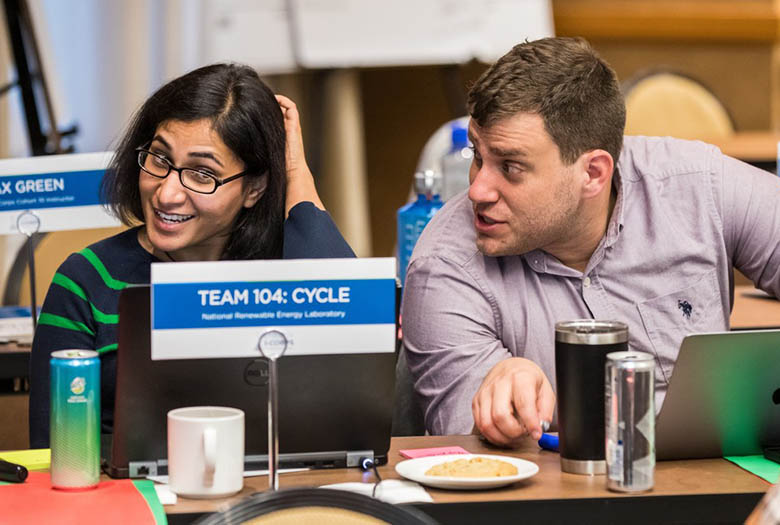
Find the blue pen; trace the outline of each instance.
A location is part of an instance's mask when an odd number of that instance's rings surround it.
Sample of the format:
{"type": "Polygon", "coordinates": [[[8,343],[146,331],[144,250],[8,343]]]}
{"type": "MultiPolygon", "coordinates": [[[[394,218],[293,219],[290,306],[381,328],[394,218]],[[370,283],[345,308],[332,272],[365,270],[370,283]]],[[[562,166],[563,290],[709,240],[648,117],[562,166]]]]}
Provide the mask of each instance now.
{"type": "Polygon", "coordinates": [[[543,449],[552,451],[557,452],[559,451],[559,439],[557,435],[543,433],[541,437],[538,442],[539,446],[543,449]]]}

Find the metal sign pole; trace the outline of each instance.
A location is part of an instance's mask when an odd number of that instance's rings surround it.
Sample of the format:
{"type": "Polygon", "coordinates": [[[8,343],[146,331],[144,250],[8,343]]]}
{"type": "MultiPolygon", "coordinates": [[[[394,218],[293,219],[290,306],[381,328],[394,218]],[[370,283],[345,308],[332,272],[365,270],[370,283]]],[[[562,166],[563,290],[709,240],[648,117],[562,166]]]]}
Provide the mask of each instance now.
{"type": "Polygon", "coordinates": [[[278,391],[277,378],[277,364],[276,359],[269,359],[269,384],[268,409],[268,439],[269,443],[268,454],[269,484],[269,488],[274,491],[279,490],[278,471],[278,408],[277,395],[278,391]]]}
{"type": "Polygon", "coordinates": [[[26,243],[28,247],[28,266],[29,280],[31,308],[31,314],[33,326],[33,333],[35,333],[37,326],[37,309],[36,290],[35,267],[35,260],[33,236],[29,235],[26,243]]]}
{"type": "Polygon", "coordinates": [[[287,347],[288,342],[287,337],[279,330],[269,330],[262,335],[258,342],[258,348],[263,356],[267,358],[269,362],[268,421],[268,461],[269,489],[276,492],[279,488],[278,467],[278,390],[277,359],[283,355],[287,347]]]}
{"type": "Polygon", "coordinates": [[[27,236],[28,258],[28,263],[31,310],[31,315],[33,326],[33,335],[37,328],[37,309],[36,286],[34,245],[33,238],[34,234],[38,232],[41,224],[40,219],[33,211],[28,210],[20,214],[17,220],[17,228],[19,232],[27,236]]]}

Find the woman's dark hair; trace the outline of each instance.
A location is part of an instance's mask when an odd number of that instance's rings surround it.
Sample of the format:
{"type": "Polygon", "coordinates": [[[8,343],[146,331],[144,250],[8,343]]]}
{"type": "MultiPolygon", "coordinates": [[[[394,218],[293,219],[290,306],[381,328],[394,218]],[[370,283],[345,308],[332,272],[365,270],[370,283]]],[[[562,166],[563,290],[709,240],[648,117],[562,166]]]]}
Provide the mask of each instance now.
{"type": "Polygon", "coordinates": [[[285,132],[282,114],[274,95],[251,67],[235,64],[214,64],[197,69],[173,80],[161,87],[148,99],[134,116],[119,143],[114,157],[101,184],[101,195],[108,208],[126,224],[144,221],[139,188],[139,168],[136,149],[150,143],[160,123],[174,120],[186,122],[208,119],[223,142],[244,164],[249,173],[241,182],[245,184],[257,184],[263,175],[267,173],[267,184],[264,194],[252,208],[241,208],[222,255],[222,259],[260,259],[281,257],[283,237],[284,203],[286,187],[285,132]]]}

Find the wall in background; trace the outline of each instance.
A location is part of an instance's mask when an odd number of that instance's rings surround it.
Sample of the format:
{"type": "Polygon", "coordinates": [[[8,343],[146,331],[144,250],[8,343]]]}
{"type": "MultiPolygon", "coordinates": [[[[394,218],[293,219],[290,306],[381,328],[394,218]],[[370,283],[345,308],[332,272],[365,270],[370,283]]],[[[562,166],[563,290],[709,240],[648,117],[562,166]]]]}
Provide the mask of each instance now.
{"type": "MultiPolygon", "coordinates": [[[[667,67],[687,74],[706,84],[725,105],[734,119],[738,131],[780,129],[780,62],[778,48],[780,25],[774,0],[552,0],[556,33],[561,36],[584,36],[614,68],[622,82],[648,68],[667,67]]],[[[426,140],[438,126],[457,115],[446,103],[446,93],[439,67],[363,70],[362,79],[366,134],[366,151],[374,255],[392,255],[395,242],[395,210],[406,202],[417,158],[426,140]]],[[[464,90],[488,66],[473,63],[458,68],[464,90]]]]}
{"type": "MultiPolygon", "coordinates": [[[[390,255],[394,241],[394,212],[406,199],[398,197],[408,192],[416,159],[428,135],[452,114],[434,66],[355,70],[355,74],[338,77],[332,69],[281,76],[285,68],[269,61],[276,47],[283,56],[286,46],[265,43],[272,31],[254,31],[249,41],[235,38],[235,33],[259,27],[277,28],[285,22],[283,12],[290,5],[328,17],[341,10],[367,11],[362,2],[325,4],[303,0],[266,0],[262,4],[245,0],[28,0],[39,7],[54,74],[51,79],[64,102],[58,107],[62,122],[78,121],[81,131],[76,143],[79,152],[109,149],[129,117],[149,93],[164,81],[204,63],[233,57],[257,66],[274,83],[287,86],[298,85],[293,91],[315,93],[308,101],[302,101],[307,150],[313,153],[313,163],[326,203],[340,227],[361,255],[390,255]],[[394,109],[408,94],[416,110],[392,121],[394,109]],[[351,95],[344,100],[327,94],[334,84],[347,85],[351,95]],[[431,92],[412,77],[422,71],[433,72],[431,92]],[[388,110],[388,123],[363,120],[388,110]],[[382,129],[403,128],[401,137],[388,137],[382,129]],[[392,80],[399,75],[411,81],[404,86],[392,80]],[[307,119],[314,122],[314,133],[307,132],[307,119]],[[369,139],[364,149],[354,137],[369,139]],[[362,215],[352,213],[357,209],[368,210],[362,215]],[[404,181],[396,188],[395,183],[400,175],[404,181]],[[394,157],[388,165],[385,155],[394,157]],[[354,111],[357,103],[364,111],[354,111]]],[[[451,20],[464,31],[448,32],[451,41],[462,44],[465,55],[493,56],[516,39],[508,31],[517,31],[517,39],[551,32],[548,0],[490,0],[488,10],[469,0],[445,0],[424,5],[424,12],[435,17],[439,31],[446,30],[444,22],[451,20]],[[530,14],[507,26],[507,21],[526,7],[530,14]],[[480,31],[488,31],[488,36],[473,38],[480,31]]],[[[403,32],[395,37],[415,42],[430,35],[422,30],[404,36],[403,32]]],[[[27,154],[24,140],[18,141],[13,155],[27,154]]],[[[309,45],[306,60],[315,60],[310,52],[318,50],[309,45]]],[[[414,1],[406,0],[403,6],[417,8],[414,1]]],[[[416,27],[428,27],[420,16],[416,27]]],[[[382,18],[372,18],[373,28],[382,18]]]]}
{"type": "Polygon", "coordinates": [[[460,97],[450,94],[452,101],[448,103],[448,92],[452,89],[447,83],[454,73],[442,67],[393,68],[364,70],[361,74],[365,119],[366,161],[368,173],[370,212],[374,256],[393,256],[396,240],[396,210],[407,202],[418,160],[426,141],[443,123],[465,114],[465,95],[468,87],[488,65],[473,62],[464,66],[456,66],[455,82],[461,90],[460,97]]]}
{"type": "MultiPolygon", "coordinates": [[[[552,0],[558,34],[586,36],[625,80],[644,68],[665,65],[686,72],[705,83],[722,99],[735,119],[738,129],[766,129],[772,126],[778,80],[773,68],[776,54],[774,42],[778,28],[773,0],[552,0]]],[[[81,152],[107,148],[138,104],[163,81],[198,65],[203,55],[201,22],[204,11],[212,8],[209,0],[68,0],[30,0],[52,9],[56,23],[49,34],[57,60],[57,68],[63,68],[59,87],[69,105],[81,96],[81,109],[62,108],[65,122],[77,115],[83,131],[77,146],[81,152]],[[75,65],[65,61],[79,57],[75,65]]],[[[363,122],[366,179],[372,255],[392,255],[395,242],[395,210],[406,202],[417,159],[426,140],[442,123],[462,113],[444,79],[454,73],[437,66],[367,68],[358,70],[363,122]]],[[[321,184],[327,184],[329,174],[322,172],[322,136],[332,131],[332,123],[318,121],[316,107],[322,104],[323,70],[267,77],[280,91],[299,96],[308,155],[321,184]]],[[[487,65],[472,63],[454,68],[462,93],[487,65]]],[[[337,216],[350,199],[323,187],[326,204],[337,216]]],[[[9,136],[3,136],[2,107],[13,99],[0,100],[0,153],[9,136]]]]}

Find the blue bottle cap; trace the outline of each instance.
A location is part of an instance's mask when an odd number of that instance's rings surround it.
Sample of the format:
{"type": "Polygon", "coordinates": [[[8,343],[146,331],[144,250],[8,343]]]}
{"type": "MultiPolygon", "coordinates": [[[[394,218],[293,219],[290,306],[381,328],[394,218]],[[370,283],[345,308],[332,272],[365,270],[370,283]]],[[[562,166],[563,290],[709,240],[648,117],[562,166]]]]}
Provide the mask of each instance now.
{"type": "Polygon", "coordinates": [[[468,147],[468,133],[467,129],[463,127],[458,124],[453,124],[452,129],[451,135],[452,143],[452,150],[462,149],[463,148],[468,147]]]}

